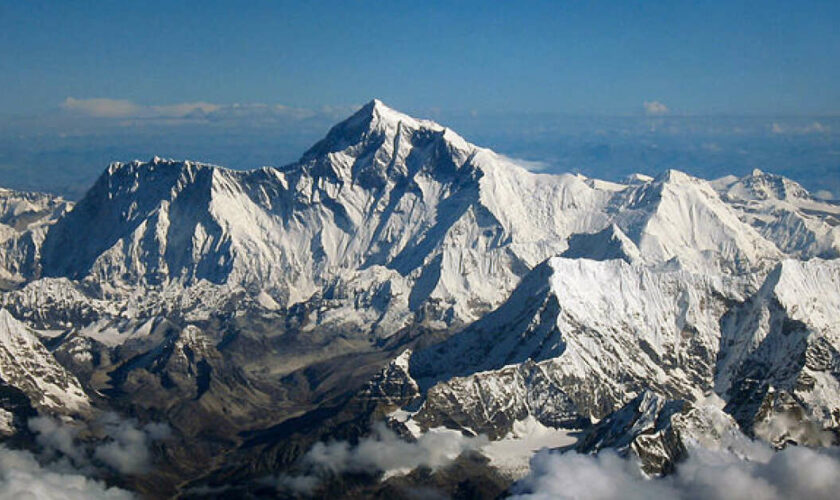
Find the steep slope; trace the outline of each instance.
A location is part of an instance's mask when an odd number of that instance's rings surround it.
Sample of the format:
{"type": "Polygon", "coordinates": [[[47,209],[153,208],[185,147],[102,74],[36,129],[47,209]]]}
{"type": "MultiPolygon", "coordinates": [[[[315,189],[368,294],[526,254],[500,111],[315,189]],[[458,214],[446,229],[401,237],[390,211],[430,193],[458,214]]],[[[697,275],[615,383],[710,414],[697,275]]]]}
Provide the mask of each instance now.
{"type": "Polygon", "coordinates": [[[411,372],[428,390],[426,401],[417,418],[430,424],[445,418],[474,429],[496,426],[502,412],[506,421],[520,420],[530,413],[547,425],[602,417],[619,407],[637,392],[646,387],[675,398],[697,399],[714,386],[713,371],[720,338],[719,321],[727,309],[727,302],[737,300],[739,287],[731,278],[698,275],[683,271],[656,270],[618,260],[604,261],[551,258],[531,272],[503,306],[438,346],[416,352],[411,361],[411,372]],[[452,412],[467,414],[468,418],[452,417],[452,412]]]}
{"type": "Polygon", "coordinates": [[[755,292],[751,276],[733,277],[656,269],[619,260],[604,261],[552,258],[531,272],[503,306],[440,344],[417,352],[411,357],[411,373],[425,390],[425,402],[414,418],[423,426],[449,425],[494,434],[531,414],[546,425],[574,425],[576,419],[601,418],[622,405],[644,388],[672,398],[697,402],[713,391],[725,398],[727,409],[748,433],[781,415],[802,425],[816,424],[819,429],[837,429],[840,406],[837,365],[840,360],[840,330],[836,310],[840,310],[839,261],[782,261],[755,292]]]}
{"type": "Polygon", "coordinates": [[[629,263],[644,261],[642,255],[635,243],[626,236],[615,224],[611,225],[598,233],[575,234],[570,237],[568,243],[569,247],[561,256],[569,259],[584,258],[595,260],[607,260],[622,259],[629,263]]]}
{"type": "Polygon", "coordinates": [[[4,309],[0,309],[0,382],[4,386],[10,386],[24,393],[29,399],[34,407],[60,413],[73,413],[82,412],[89,408],[89,400],[75,376],[60,365],[33,332],[4,309]]]}
{"type": "Polygon", "coordinates": [[[624,456],[632,455],[639,459],[642,471],[651,475],[667,474],[695,448],[710,450],[726,450],[738,456],[747,456],[755,444],[740,431],[734,419],[722,411],[719,399],[713,397],[692,403],[682,400],[669,400],[649,391],[644,391],[620,409],[606,417],[590,428],[576,446],[577,451],[583,453],[596,453],[602,450],[611,449],[624,456]]]}
{"type": "Polygon", "coordinates": [[[434,318],[474,319],[479,313],[499,303],[531,266],[564,248],[567,235],[606,224],[596,208],[606,203],[608,193],[594,190],[573,176],[542,176],[530,173],[504,158],[471,145],[452,132],[432,122],[414,120],[374,101],[334,128],[297,163],[283,168],[240,172],[187,162],[155,161],[112,165],[74,210],[51,231],[45,243],[43,263],[46,276],[93,280],[111,288],[190,286],[203,281],[232,288],[241,287],[282,308],[306,300],[325,290],[337,290],[374,272],[377,281],[392,281],[395,291],[408,290],[392,298],[397,307],[434,318]]]}
{"type": "Polygon", "coordinates": [[[11,287],[38,276],[41,247],[49,226],[71,208],[72,204],[58,197],[46,194],[23,192],[0,188],[0,286],[11,287]]]}
{"type": "Polygon", "coordinates": [[[734,415],[745,430],[752,432],[762,423],[766,424],[780,415],[797,425],[817,424],[821,429],[840,429],[840,318],[837,313],[840,309],[840,261],[814,259],[808,262],[785,260],[769,276],[760,291],[744,303],[732,309],[721,321],[723,338],[716,370],[716,389],[729,403],[727,410],[734,415]]]}
{"type": "Polygon", "coordinates": [[[616,223],[635,244],[648,263],[654,264],[672,262],[683,268],[697,272],[708,270],[738,273],[744,273],[767,268],[782,256],[778,249],[737,217],[737,213],[722,201],[708,182],[674,170],[668,170],[653,180],[623,191],[615,198],[610,208],[616,223]]]}

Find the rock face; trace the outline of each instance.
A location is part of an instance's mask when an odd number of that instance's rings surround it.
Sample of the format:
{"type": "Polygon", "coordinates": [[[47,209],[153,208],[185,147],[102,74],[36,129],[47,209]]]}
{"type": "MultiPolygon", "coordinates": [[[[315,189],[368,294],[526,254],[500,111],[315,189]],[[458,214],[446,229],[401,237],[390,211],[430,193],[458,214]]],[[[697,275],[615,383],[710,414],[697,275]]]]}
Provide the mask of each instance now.
{"type": "Polygon", "coordinates": [[[643,391],[652,390],[668,398],[696,402],[715,391],[727,400],[726,409],[748,433],[757,423],[772,420],[774,412],[792,413],[796,420],[828,430],[838,429],[837,350],[838,345],[837,261],[781,261],[755,290],[751,277],[699,275],[683,271],[656,270],[618,260],[604,261],[552,258],[527,275],[506,304],[440,344],[415,353],[411,360],[411,373],[426,389],[426,401],[415,419],[429,427],[442,424],[494,434],[507,432],[512,423],[530,414],[544,424],[556,426],[603,418],[643,391]],[[786,404],[776,402],[784,395],[786,404]]]}
{"type": "Polygon", "coordinates": [[[17,389],[25,395],[34,407],[41,408],[61,413],[79,413],[88,409],[90,402],[75,376],[60,365],[32,331],[22,323],[15,319],[8,311],[0,309],[0,383],[17,389]]]}
{"type": "Polygon", "coordinates": [[[748,439],[742,434],[733,418],[722,411],[719,400],[709,399],[692,403],[682,400],[670,400],[650,391],[644,391],[620,409],[606,417],[591,428],[576,446],[577,451],[583,453],[596,453],[601,450],[611,449],[622,455],[632,455],[639,460],[643,472],[652,475],[666,474],[672,471],[677,463],[686,458],[692,447],[702,447],[707,449],[726,450],[741,456],[751,445],[748,439]]]}
{"type": "Polygon", "coordinates": [[[72,204],[60,198],[46,194],[22,192],[0,188],[0,285],[4,288],[13,287],[38,276],[40,272],[41,247],[47,231],[52,224],[72,208],[72,204]]]}
{"type": "Polygon", "coordinates": [[[679,416],[689,409],[689,405],[683,400],[667,400],[650,392],[645,391],[619,410],[611,414],[592,428],[587,435],[576,447],[579,452],[592,453],[605,449],[613,449],[624,455],[631,453],[640,459],[644,471],[648,473],[661,473],[670,471],[676,462],[685,457],[687,452],[678,428],[679,416]]]}
{"type": "MultiPolygon", "coordinates": [[[[696,399],[712,389],[720,334],[718,321],[739,289],[722,278],[697,275],[683,271],[658,271],[619,260],[605,261],[553,258],[532,271],[503,306],[441,344],[412,356],[412,374],[426,384],[436,384],[428,391],[436,400],[427,402],[424,413],[439,412],[435,405],[441,391],[461,400],[459,406],[470,407],[464,386],[487,386],[475,404],[486,404],[492,394],[509,411],[516,407],[518,420],[536,406],[528,401],[540,400],[534,415],[545,424],[604,417],[626,402],[628,396],[648,387],[674,398],[696,399]],[[524,393],[521,406],[508,400],[510,393],[524,393]],[[495,381],[504,381],[495,391],[491,389],[495,381]]],[[[493,415],[483,408],[481,414],[493,415]]]]}
{"type": "Polygon", "coordinates": [[[788,260],[781,263],[768,276],[764,284],[755,296],[722,318],[724,347],[719,357],[716,390],[730,401],[728,409],[745,429],[751,432],[757,420],[769,418],[780,397],[788,402],[783,405],[805,417],[806,421],[817,422],[821,428],[836,430],[840,421],[840,405],[838,401],[838,348],[840,344],[840,318],[837,313],[840,303],[836,291],[840,282],[840,267],[837,260],[825,261],[814,259],[806,262],[788,260]]]}
{"type": "Polygon", "coordinates": [[[93,419],[88,413],[115,410],[139,419],[168,421],[178,436],[158,450],[158,469],[136,485],[147,492],[174,494],[185,484],[215,487],[232,480],[241,485],[289,469],[317,440],[359,440],[377,419],[387,419],[406,439],[440,425],[498,439],[524,420],[549,427],[582,430],[581,452],[611,448],[640,457],[648,474],[668,472],[694,442],[725,443],[731,430],[774,443],[831,444],[840,423],[840,207],[815,199],[791,180],[761,172],[709,181],[671,170],[654,177],[636,175],[622,183],[528,172],[514,160],[476,146],[435,122],[415,119],[373,101],[333,128],[294,164],[242,172],[188,161],[161,160],[112,164],[76,206],[50,196],[0,191],[0,435],[16,435],[33,414],[61,414],[93,419]]]}

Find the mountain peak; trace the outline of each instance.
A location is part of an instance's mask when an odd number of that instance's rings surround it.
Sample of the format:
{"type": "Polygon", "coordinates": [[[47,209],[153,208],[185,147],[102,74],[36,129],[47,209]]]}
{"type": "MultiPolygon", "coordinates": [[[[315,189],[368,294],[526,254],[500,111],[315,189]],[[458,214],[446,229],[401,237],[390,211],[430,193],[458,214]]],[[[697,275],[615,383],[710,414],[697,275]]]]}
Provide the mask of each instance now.
{"type": "Polygon", "coordinates": [[[739,194],[763,200],[770,199],[786,200],[793,199],[806,199],[810,198],[810,194],[801,185],[794,181],[780,175],[764,172],[758,169],[754,169],[750,175],[745,176],[737,181],[730,187],[729,192],[730,196],[737,196],[740,190],[744,192],[739,194]]]}
{"type": "Polygon", "coordinates": [[[667,183],[680,184],[693,182],[697,179],[690,175],[681,171],[673,169],[669,169],[660,173],[654,180],[654,182],[661,183],[667,183]]]}
{"type": "Polygon", "coordinates": [[[469,149],[469,145],[459,136],[445,127],[431,120],[418,119],[389,107],[378,99],[373,99],[348,118],[332,127],[326,136],[303,155],[302,160],[305,161],[331,153],[343,151],[351,147],[361,147],[365,149],[371,145],[392,144],[398,136],[408,137],[419,133],[422,137],[434,134],[442,135],[462,149],[469,149]]]}
{"type": "Polygon", "coordinates": [[[391,108],[378,98],[374,98],[366,104],[363,108],[369,108],[372,113],[382,114],[393,113],[398,112],[392,108],[391,108]]]}
{"type": "Polygon", "coordinates": [[[417,119],[390,107],[378,99],[373,99],[365,105],[357,112],[343,123],[353,122],[354,124],[362,121],[368,124],[370,129],[394,129],[401,124],[409,128],[416,129],[424,128],[439,131],[445,128],[439,124],[430,120],[417,119]]]}

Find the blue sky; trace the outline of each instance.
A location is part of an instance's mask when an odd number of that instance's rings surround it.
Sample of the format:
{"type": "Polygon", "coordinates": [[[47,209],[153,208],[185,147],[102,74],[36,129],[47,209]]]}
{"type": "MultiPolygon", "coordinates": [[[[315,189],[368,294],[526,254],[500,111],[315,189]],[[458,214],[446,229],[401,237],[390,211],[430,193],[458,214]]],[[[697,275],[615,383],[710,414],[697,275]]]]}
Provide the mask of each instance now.
{"type": "Polygon", "coordinates": [[[413,2],[324,1],[320,2],[187,2],[49,2],[4,0],[0,2],[0,111],[24,114],[49,111],[69,97],[125,99],[150,106],[198,101],[217,103],[256,102],[308,107],[360,104],[376,96],[401,109],[420,110],[440,108],[491,112],[509,111],[626,114],[642,112],[644,100],[664,103],[673,114],[834,114],[840,112],[840,1],[687,2],[683,1],[413,2]]]}
{"type": "Polygon", "coordinates": [[[306,2],[143,1],[53,2],[0,0],[0,185],[80,196],[109,162],[161,156],[211,162],[239,169],[293,162],[332,125],[375,96],[397,109],[446,124],[477,144],[543,165],[545,171],[574,171],[611,180],[636,171],[652,174],[673,167],[707,178],[730,173],[741,175],[755,168],[778,172],[840,198],[840,1],[613,1],[378,2],[357,0],[306,2]]]}

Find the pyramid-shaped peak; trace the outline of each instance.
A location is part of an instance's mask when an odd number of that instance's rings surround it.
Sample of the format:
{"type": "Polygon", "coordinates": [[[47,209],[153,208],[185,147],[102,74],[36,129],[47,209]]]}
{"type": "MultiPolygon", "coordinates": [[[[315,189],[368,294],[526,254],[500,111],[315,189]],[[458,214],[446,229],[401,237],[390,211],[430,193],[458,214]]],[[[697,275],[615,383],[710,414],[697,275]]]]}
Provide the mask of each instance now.
{"type": "Polygon", "coordinates": [[[658,183],[672,183],[676,184],[689,183],[696,181],[696,178],[684,172],[673,169],[668,169],[657,175],[654,181],[658,183]]]}
{"type": "Polygon", "coordinates": [[[434,121],[415,118],[388,106],[382,101],[378,99],[373,99],[362,107],[352,116],[342,123],[353,126],[366,125],[370,129],[395,128],[401,124],[404,126],[415,129],[424,128],[441,131],[444,127],[434,121]]]}
{"type": "Polygon", "coordinates": [[[354,147],[364,144],[392,143],[399,136],[409,136],[416,133],[432,133],[441,135],[447,141],[455,145],[460,149],[473,149],[466,141],[451,130],[431,120],[418,119],[389,107],[378,99],[374,99],[363,106],[350,117],[331,128],[326,137],[317,143],[303,155],[302,162],[328,153],[344,150],[349,147],[354,147]]]}
{"type": "Polygon", "coordinates": [[[742,199],[763,200],[774,199],[779,200],[810,199],[811,195],[802,185],[781,175],[762,171],[754,168],[749,174],[741,178],[729,177],[717,181],[718,189],[724,192],[729,199],[742,199]]]}

